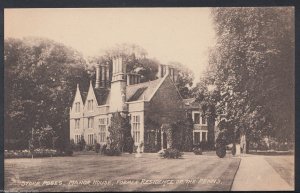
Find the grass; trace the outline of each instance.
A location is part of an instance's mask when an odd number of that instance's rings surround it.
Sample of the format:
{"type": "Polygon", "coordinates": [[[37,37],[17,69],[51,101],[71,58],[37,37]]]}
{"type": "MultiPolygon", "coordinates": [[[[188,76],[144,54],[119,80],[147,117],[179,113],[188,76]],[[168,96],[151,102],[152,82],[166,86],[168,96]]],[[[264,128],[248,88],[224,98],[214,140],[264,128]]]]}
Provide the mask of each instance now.
{"type": "Polygon", "coordinates": [[[145,154],[140,158],[135,158],[133,154],[124,154],[118,157],[113,157],[98,155],[77,155],[70,157],[37,158],[33,159],[27,158],[21,159],[6,159],[4,163],[5,165],[5,190],[9,191],[105,191],[186,191],[229,190],[240,162],[240,158],[235,158],[228,156],[222,159],[214,155],[195,155],[192,153],[185,153],[182,159],[162,159],[156,154],[145,154]],[[69,185],[71,180],[79,182],[84,180],[91,184],[79,185],[69,185]],[[24,185],[24,181],[41,184],[30,184],[24,185]],[[44,181],[48,181],[48,185],[41,185],[44,181]],[[53,181],[51,186],[49,181],[53,181]],[[97,183],[93,184],[94,179],[97,183]]]}

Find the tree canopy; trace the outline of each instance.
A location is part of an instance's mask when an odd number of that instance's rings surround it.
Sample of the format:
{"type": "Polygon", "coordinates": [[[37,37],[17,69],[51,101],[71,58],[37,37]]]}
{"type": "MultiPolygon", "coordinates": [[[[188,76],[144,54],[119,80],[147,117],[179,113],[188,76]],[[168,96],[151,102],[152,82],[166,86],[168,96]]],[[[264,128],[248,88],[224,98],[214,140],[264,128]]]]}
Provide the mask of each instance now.
{"type": "Polygon", "coordinates": [[[233,128],[238,127],[241,132],[246,134],[250,140],[254,140],[260,137],[267,136],[271,136],[283,141],[289,140],[293,140],[294,134],[294,60],[295,54],[294,19],[294,8],[212,8],[212,14],[217,36],[217,42],[210,54],[208,75],[206,84],[215,84],[220,95],[216,106],[218,111],[222,112],[226,111],[228,125],[233,128]]]}
{"type": "Polygon", "coordinates": [[[69,126],[69,108],[75,95],[76,83],[80,82],[88,88],[89,76],[86,71],[86,63],[80,53],[70,48],[51,40],[39,38],[34,38],[14,39],[10,38],[5,40],[4,45],[5,81],[5,131],[6,139],[17,139],[20,144],[18,145],[21,149],[27,147],[27,143],[31,136],[31,129],[39,130],[51,125],[57,135],[67,138],[69,126]]]}

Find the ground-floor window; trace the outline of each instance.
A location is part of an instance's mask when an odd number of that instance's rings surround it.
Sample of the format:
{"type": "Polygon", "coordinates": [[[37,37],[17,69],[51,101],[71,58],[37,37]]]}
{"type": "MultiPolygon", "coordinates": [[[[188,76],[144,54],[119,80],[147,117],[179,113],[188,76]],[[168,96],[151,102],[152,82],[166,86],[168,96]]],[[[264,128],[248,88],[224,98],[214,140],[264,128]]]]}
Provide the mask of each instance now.
{"type": "Polygon", "coordinates": [[[100,118],[99,121],[99,142],[105,142],[106,140],[106,118],[100,118]]]}
{"type": "Polygon", "coordinates": [[[140,116],[138,115],[136,115],[132,117],[132,124],[133,138],[135,143],[139,143],[140,141],[140,116]]]}
{"type": "Polygon", "coordinates": [[[86,142],[90,145],[93,145],[94,143],[94,134],[88,134],[88,142],[86,142]]]}
{"type": "Polygon", "coordinates": [[[81,135],[75,135],[74,139],[74,143],[77,144],[78,144],[81,138],[81,135]]]}
{"type": "Polygon", "coordinates": [[[207,131],[194,131],[193,134],[193,142],[194,144],[198,144],[203,141],[203,142],[207,141],[207,131]]]}

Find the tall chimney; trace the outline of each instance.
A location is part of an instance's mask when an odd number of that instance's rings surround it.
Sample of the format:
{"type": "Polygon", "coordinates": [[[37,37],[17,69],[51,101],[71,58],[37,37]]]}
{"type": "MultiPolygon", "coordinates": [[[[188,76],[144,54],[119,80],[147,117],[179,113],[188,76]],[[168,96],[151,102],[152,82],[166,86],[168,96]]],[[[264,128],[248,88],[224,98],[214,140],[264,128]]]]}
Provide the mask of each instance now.
{"type": "Polygon", "coordinates": [[[115,57],[117,58],[113,58],[113,69],[111,85],[111,91],[110,108],[110,112],[125,111],[127,110],[126,99],[126,75],[125,77],[126,71],[126,66],[124,62],[123,64],[123,60],[122,57],[115,57]]]}
{"type": "Polygon", "coordinates": [[[95,88],[100,88],[100,75],[101,77],[100,72],[100,64],[97,63],[96,66],[96,75],[95,88]]]}

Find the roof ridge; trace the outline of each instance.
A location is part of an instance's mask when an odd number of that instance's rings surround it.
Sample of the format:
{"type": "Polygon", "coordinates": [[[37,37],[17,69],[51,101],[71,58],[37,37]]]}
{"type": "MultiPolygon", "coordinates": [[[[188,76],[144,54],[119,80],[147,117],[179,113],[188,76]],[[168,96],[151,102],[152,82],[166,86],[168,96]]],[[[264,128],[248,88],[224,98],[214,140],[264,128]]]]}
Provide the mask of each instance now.
{"type": "Polygon", "coordinates": [[[154,82],[155,81],[161,80],[163,78],[159,78],[154,80],[153,80],[140,83],[137,84],[127,85],[127,87],[131,87],[139,85],[141,85],[146,84],[144,85],[149,84],[150,84],[154,82]]]}

